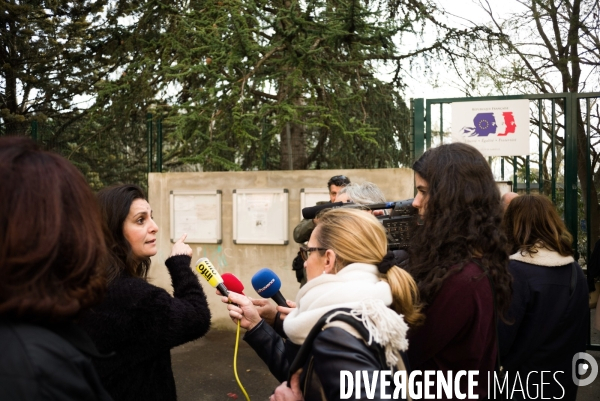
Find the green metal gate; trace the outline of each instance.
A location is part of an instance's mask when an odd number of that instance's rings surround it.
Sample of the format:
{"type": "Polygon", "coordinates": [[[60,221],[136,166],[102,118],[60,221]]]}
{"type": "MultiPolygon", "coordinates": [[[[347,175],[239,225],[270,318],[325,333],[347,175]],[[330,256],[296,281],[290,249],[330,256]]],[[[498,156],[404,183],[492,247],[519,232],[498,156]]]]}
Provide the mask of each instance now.
{"type": "MultiPolygon", "coordinates": [[[[573,236],[576,258],[585,267],[594,243],[600,238],[600,218],[597,188],[600,188],[600,93],[568,93],[483,97],[427,99],[413,99],[411,103],[413,121],[413,153],[415,161],[427,149],[438,144],[450,141],[450,132],[444,129],[444,120],[448,121],[449,107],[452,103],[526,99],[530,101],[530,145],[537,140],[537,149],[528,156],[520,157],[494,157],[489,160],[497,180],[504,181],[510,177],[514,191],[528,193],[535,191],[549,196],[562,214],[566,225],[573,236]],[[537,166],[537,175],[531,170],[537,166]]],[[[591,343],[588,332],[588,349],[600,350],[600,345],[591,343]]]]}

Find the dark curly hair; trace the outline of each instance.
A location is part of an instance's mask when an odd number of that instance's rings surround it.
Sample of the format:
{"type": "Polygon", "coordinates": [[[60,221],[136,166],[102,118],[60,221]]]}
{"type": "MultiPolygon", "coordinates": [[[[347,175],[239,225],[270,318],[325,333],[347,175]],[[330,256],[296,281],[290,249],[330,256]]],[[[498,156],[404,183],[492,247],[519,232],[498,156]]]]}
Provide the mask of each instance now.
{"type": "Polygon", "coordinates": [[[105,240],[109,250],[110,262],[107,268],[107,278],[109,283],[119,276],[123,275],[131,277],[135,277],[146,278],[150,265],[150,258],[138,259],[134,256],[131,246],[125,237],[123,231],[124,222],[130,212],[130,208],[134,200],[139,199],[146,199],[143,191],[139,186],[131,184],[121,184],[104,188],[97,193],[96,197],[98,201],[105,224],[105,240]]]}
{"type": "Polygon", "coordinates": [[[506,237],[502,230],[502,211],[500,194],[489,166],[482,154],[472,146],[461,143],[452,143],[427,150],[414,164],[412,169],[428,183],[428,190],[422,224],[416,230],[411,242],[409,270],[417,282],[420,290],[422,300],[427,304],[431,303],[441,288],[446,278],[461,271],[465,265],[474,260],[489,272],[494,282],[498,315],[502,318],[510,303],[512,279],[508,271],[508,254],[505,247],[506,237]]]}

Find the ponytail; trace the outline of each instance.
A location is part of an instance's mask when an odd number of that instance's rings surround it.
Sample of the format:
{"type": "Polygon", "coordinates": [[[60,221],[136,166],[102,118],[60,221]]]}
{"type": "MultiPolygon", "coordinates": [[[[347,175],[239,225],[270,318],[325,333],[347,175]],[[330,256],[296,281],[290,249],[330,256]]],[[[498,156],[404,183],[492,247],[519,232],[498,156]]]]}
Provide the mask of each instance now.
{"type": "Polygon", "coordinates": [[[392,266],[384,276],[384,280],[388,282],[392,292],[393,299],[391,307],[398,313],[403,315],[405,320],[409,326],[414,327],[422,325],[425,319],[425,315],[421,312],[422,306],[420,299],[418,286],[410,274],[397,266],[392,266]]]}

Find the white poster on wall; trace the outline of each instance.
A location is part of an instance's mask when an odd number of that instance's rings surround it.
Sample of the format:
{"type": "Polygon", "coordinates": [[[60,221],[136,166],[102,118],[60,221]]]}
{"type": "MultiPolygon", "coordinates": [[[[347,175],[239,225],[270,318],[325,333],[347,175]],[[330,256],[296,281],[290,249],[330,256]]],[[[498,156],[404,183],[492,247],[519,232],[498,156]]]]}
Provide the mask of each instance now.
{"type": "Polygon", "coordinates": [[[274,244],[287,245],[288,241],[288,189],[235,189],[233,193],[233,244],[274,244]]]}
{"type": "Polygon", "coordinates": [[[171,241],[175,242],[185,233],[187,233],[186,242],[191,243],[221,243],[221,190],[205,191],[196,191],[174,190],[170,192],[170,215],[171,229],[170,233],[171,241]]]}
{"type": "Polygon", "coordinates": [[[485,156],[521,156],[530,154],[529,143],[529,99],[515,100],[464,102],[458,102],[452,103],[452,142],[462,142],[474,146],[485,156]]]}

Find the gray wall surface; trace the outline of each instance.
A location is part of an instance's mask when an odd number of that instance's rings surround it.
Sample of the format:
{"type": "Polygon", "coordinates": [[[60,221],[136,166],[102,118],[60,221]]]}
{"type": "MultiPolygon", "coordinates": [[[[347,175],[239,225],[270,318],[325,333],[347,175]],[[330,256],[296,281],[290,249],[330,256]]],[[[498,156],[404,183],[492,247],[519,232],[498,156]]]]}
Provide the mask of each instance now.
{"type": "MultiPolygon", "coordinates": [[[[293,241],[293,229],[300,221],[301,200],[300,195],[301,188],[326,188],[326,184],[330,177],[341,174],[347,175],[353,183],[373,182],[379,186],[384,193],[388,202],[412,198],[414,194],[413,173],[411,169],[361,169],[357,170],[302,170],[280,171],[224,172],[183,173],[150,173],[148,183],[148,198],[153,211],[153,217],[159,228],[157,235],[158,241],[158,254],[152,258],[152,266],[149,276],[149,281],[172,292],[169,275],[163,262],[169,255],[172,244],[170,240],[170,191],[187,190],[201,191],[214,190],[222,190],[222,244],[199,244],[189,243],[193,250],[192,265],[199,257],[208,257],[217,270],[221,273],[227,272],[235,274],[243,283],[246,289],[245,294],[254,298],[260,298],[251,285],[251,278],[260,268],[267,267],[273,270],[282,280],[281,292],[288,299],[295,300],[299,285],[291,268],[291,262],[297,253],[299,245],[293,241]],[[288,219],[288,245],[245,245],[233,243],[232,195],[234,189],[267,189],[269,188],[286,188],[289,192],[288,219]]],[[[213,318],[213,327],[235,330],[235,326],[228,317],[226,308],[210,285],[201,278],[200,280],[207,294],[213,318]]]]}

